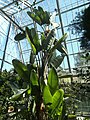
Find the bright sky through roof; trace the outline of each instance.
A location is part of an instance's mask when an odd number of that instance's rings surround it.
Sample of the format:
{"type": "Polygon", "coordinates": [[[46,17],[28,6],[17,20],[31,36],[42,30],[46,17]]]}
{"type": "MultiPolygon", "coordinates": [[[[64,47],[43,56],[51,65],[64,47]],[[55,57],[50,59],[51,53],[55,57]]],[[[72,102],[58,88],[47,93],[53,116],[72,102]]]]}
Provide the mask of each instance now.
{"type": "MultiPolygon", "coordinates": [[[[61,15],[65,33],[68,33],[68,37],[66,42],[69,41],[67,40],[76,39],[77,35],[72,35],[67,29],[69,28],[67,27],[75,17],[76,16],[76,12],[77,12],[84,8],[84,6],[80,7],[76,9],[73,9],[74,8],[83,4],[87,3],[89,1],[87,0],[58,0],[59,2],[59,3],[61,10],[61,14],[64,11],[66,11],[70,9],[72,9],[74,10],[71,10],[62,14],[61,15]]],[[[1,31],[0,36],[1,36],[0,41],[0,48],[1,49],[3,50],[5,45],[4,45],[6,38],[5,36],[4,38],[4,34],[6,34],[7,36],[8,24],[7,20],[5,20],[0,14],[0,33],[1,31]]],[[[15,15],[16,20],[16,21],[20,26],[23,25],[23,26],[29,23],[29,20],[31,23],[31,21],[27,14],[26,15],[27,10],[26,8],[26,10],[19,12],[21,10],[18,10],[18,13],[16,17],[15,15]]],[[[42,6],[44,10],[52,12],[52,14],[54,13],[56,8],[57,8],[56,1],[57,0],[45,0],[37,5],[42,6]]],[[[77,42],[68,42],[67,46],[68,52],[69,54],[78,53],[80,51],[80,47],[79,49],[80,44],[76,41],[77,42]]],[[[14,36],[15,35],[13,32],[13,35],[10,34],[10,38],[11,36],[12,38],[12,40],[10,40],[9,39],[9,44],[7,50],[9,50],[8,53],[11,52],[9,53],[13,56],[17,56],[14,54],[16,51],[18,55],[17,48],[14,42],[12,41],[13,40],[14,36]],[[10,47],[9,45],[11,45],[12,46],[10,47]],[[10,44],[11,43],[12,43],[12,45],[10,44]],[[14,52],[13,51],[14,49],[14,52]]],[[[0,8],[12,2],[14,0],[0,0],[0,8]]],[[[7,14],[10,12],[10,13],[14,12],[14,8],[16,12],[17,8],[18,9],[17,6],[12,5],[11,8],[5,9],[7,14]]],[[[72,68],[75,67],[75,62],[74,58],[76,55],[75,56],[71,55],[70,56],[70,63],[72,68]]],[[[60,38],[62,36],[61,29],[58,29],[57,32],[57,38],[60,38]]],[[[22,48],[25,50],[27,49],[24,47],[28,46],[27,48],[29,48],[29,46],[24,42],[26,41],[22,42],[21,47],[22,48]]],[[[60,24],[59,18],[57,15],[55,18],[55,23],[60,24]]],[[[10,55],[6,55],[6,59],[7,59],[11,62],[13,58],[14,57],[10,57],[10,55]]],[[[66,68],[68,68],[67,61],[65,57],[64,61],[64,65],[62,65],[66,68]]],[[[23,55],[24,57],[26,61],[29,54],[26,53],[23,55]]],[[[3,52],[0,50],[0,57],[1,59],[3,55],[3,52]]],[[[34,1],[30,0],[26,0],[31,3],[34,1]]],[[[4,68],[4,70],[6,66],[6,62],[4,68]]],[[[37,2],[41,0],[36,0],[37,2]]],[[[25,7],[23,6],[21,5],[21,7],[25,7]]],[[[8,69],[10,67],[9,65],[8,69]]],[[[40,28],[39,26],[38,28],[40,28]]]]}

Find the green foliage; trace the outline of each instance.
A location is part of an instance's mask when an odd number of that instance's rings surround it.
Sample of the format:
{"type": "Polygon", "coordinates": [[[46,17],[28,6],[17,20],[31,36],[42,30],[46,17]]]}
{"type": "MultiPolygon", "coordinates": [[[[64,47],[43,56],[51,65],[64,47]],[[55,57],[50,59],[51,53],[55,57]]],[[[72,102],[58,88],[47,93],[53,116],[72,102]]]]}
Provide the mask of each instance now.
{"type": "Polygon", "coordinates": [[[81,48],[84,49],[82,48],[86,49],[90,49],[90,32],[89,34],[90,28],[90,4],[88,7],[84,9],[80,12],[78,12],[76,16],[73,20],[71,26],[70,24],[70,28],[73,34],[79,33],[78,34],[78,35],[82,35],[81,36],[79,40],[81,44],[81,48]]]}
{"type": "Polygon", "coordinates": [[[30,75],[30,79],[33,86],[35,85],[38,86],[38,78],[37,73],[33,70],[32,70],[30,75]]]}
{"type": "Polygon", "coordinates": [[[55,90],[56,91],[58,87],[58,77],[55,69],[53,68],[52,67],[48,75],[48,81],[47,82],[49,87],[52,94],[54,94],[55,90]]]}
{"type": "Polygon", "coordinates": [[[25,33],[21,33],[21,32],[15,36],[15,40],[18,41],[23,39],[26,38],[26,34],[25,33]]]}
{"type": "Polygon", "coordinates": [[[53,28],[47,36],[46,38],[44,34],[42,34],[41,38],[42,36],[42,47],[45,51],[46,50],[48,49],[48,45],[49,45],[51,39],[52,39],[54,32],[53,28]]]}
{"type": "Polygon", "coordinates": [[[27,13],[34,21],[40,25],[46,24],[50,24],[50,16],[48,12],[43,10],[39,5],[38,9],[34,8],[33,11],[34,12],[30,12],[28,11],[27,13]]]}
{"type": "Polygon", "coordinates": [[[30,28],[26,27],[26,37],[28,40],[31,46],[34,53],[36,54],[37,51],[38,53],[41,49],[40,42],[38,37],[38,33],[37,35],[35,28],[28,29],[30,28]]]}
{"type": "Polygon", "coordinates": [[[15,58],[12,62],[15,69],[21,78],[25,79],[25,80],[29,81],[29,72],[27,68],[23,63],[16,59],[15,58]]]}
{"type": "MultiPolygon", "coordinates": [[[[18,60],[16,59],[15,59],[12,61],[16,74],[19,78],[19,80],[15,79],[14,82],[8,82],[10,83],[10,87],[12,91],[12,95],[8,96],[8,100],[11,102],[18,104],[17,111],[15,111],[15,114],[11,115],[11,118],[15,119],[35,120],[41,120],[50,119],[55,120],[53,119],[58,119],[62,120],[63,107],[64,95],[64,91],[60,88],[59,83],[59,81],[57,73],[57,68],[61,66],[60,65],[62,62],[64,58],[64,55],[54,55],[56,50],[57,50],[61,53],[67,54],[67,53],[62,44],[62,42],[66,39],[67,35],[68,34],[63,35],[60,39],[56,41],[55,35],[54,33],[54,29],[49,31],[49,33],[45,34],[45,31],[43,31],[38,37],[38,33],[35,28],[28,29],[30,28],[26,27],[25,32],[26,33],[19,33],[19,34],[15,36],[15,40],[18,41],[23,40],[21,39],[26,38],[30,44],[31,48],[30,63],[27,65],[26,65],[18,60]],[[58,47],[62,46],[61,47],[61,48],[58,47]]],[[[45,29],[43,25],[50,25],[50,20],[49,22],[50,17],[49,13],[45,11],[40,7],[38,7],[38,9],[34,8],[33,11],[34,12],[27,12],[30,17],[43,28],[43,30],[45,29]]],[[[10,113],[9,116],[10,118],[10,113]]]]}
{"type": "Polygon", "coordinates": [[[60,66],[64,58],[64,56],[57,55],[59,56],[56,56],[52,58],[51,59],[51,64],[53,64],[55,68],[59,68],[57,67],[60,66]]]}
{"type": "Polygon", "coordinates": [[[27,12],[28,15],[36,22],[40,25],[41,25],[41,20],[39,16],[31,12],[27,12]]]}
{"type": "MultiPolygon", "coordinates": [[[[63,97],[64,93],[62,89],[59,89],[59,85],[58,76],[56,70],[60,65],[62,62],[64,58],[64,56],[59,56],[61,55],[55,56],[53,58],[53,54],[54,54],[56,49],[60,52],[67,54],[66,50],[65,49],[61,43],[66,39],[67,35],[66,33],[63,37],[56,41],[56,39],[54,39],[55,34],[54,33],[54,29],[53,29],[47,34],[46,35],[44,30],[41,34],[41,37],[38,37],[38,34],[34,27],[33,29],[32,27],[30,30],[27,26],[25,32],[26,33],[26,37],[31,46],[32,50],[30,58],[30,66],[27,67],[23,65],[24,64],[18,61],[18,62],[15,60],[13,60],[13,64],[17,72],[20,76],[22,78],[26,79],[26,80],[30,80],[29,85],[29,91],[26,93],[30,93],[31,97],[32,97],[36,107],[34,107],[34,104],[30,104],[32,105],[31,110],[32,108],[31,112],[33,109],[37,112],[32,113],[36,116],[36,119],[46,119],[41,117],[41,112],[44,116],[45,113],[43,113],[42,109],[46,109],[44,110],[48,112],[48,117],[52,117],[53,120],[56,116],[61,116],[63,108],[63,97]],[[43,107],[42,106],[42,102],[45,106],[45,108],[43,107]],[[47,86],[45,82],[45,78],[46,78],[47,84],[47,86]],[[35,61],[35,59],[39,58],[38,61],[35,61]],[[36,66],[34,70],[33,68],[34,68],[34,64],[36,66]],[[49,72],[45,72],[47,71],[45,69],[49,70],[49,72]],[[46,75],[48,75],[47,79],[46,76],[46,75]],[[51,45],[51,41],[53,41],[52,43],[51,45]],[[26,75],[27,79],[25,78],[26,75]],[[30,79],[28,77],[29,75],[30,79]],[[33,62],[32,60],[33,58],[33,62]],[[33,67],[31,67],[32,65],[33,67]],[[27,72],[27,76],[26,74],[27,72]]],[[[45,11],[40,7],[37,8],[39,9],[34,8],[33,11],[34,12],[27,12],[28,15],[37,23],[43,27],[44,24],[50,24],[50,18],[49,13],[45,11]]],[[[17,41],[20,40],[19,35],[18,34],[15,38],[17,41]]],[[[22,36],[21,38],[23,38],[22,36]]]]}
{"type": "Polygon", "coordinates": [[[23,92],[24,93],[28,90],[26,89],[19,89],[15,90],[15,87],[14,89],[16,93],[11,97],[10,98],[11,102],[12,101],[18,100],[21,96],[22,94],[23,96],[23,92]]]}
{"type": "Polygon", "coordinates": [[[67,55],[68,54],[66,48],[61,44],[60,43],[57,47],[57,49],[58,51],[67,55]]]}
{"type": "Polygon", "coordinates": [[[44,103],[47,104],[52,104],[52,95],[51,94],[48,86],[45,86],[43,91],[43,95],[44,103]]]}
{"type": "Polygon", "coordinates": [[[56,43],[55,41],[55,45],[50,49],[50,54],[53,52],[57,49],[58,49],[59,45],[67,38],[67,34],[65,33],[56,43]]]}
{"type": "Polygon", "coordinates": [[[36,49],[33,42],[32,38],[33,37],[29,35],[32,35],[28,33],[30,33],[30,31],[27,27],[26,29],[26,37],[31,46],[34,53],[35,55],[36,53],[36,49]]]}
{"type": "Polygon", "coordinates": [[[71,119],[77,118],[76,117],[76,115],[68,115],[68,118],[71,119]]]}
{"type": "Polygon", "coordinates": [[[60,89],[56,91],[52,98],[52,103],[50,107],[51,116],[52,114],[57,115],[61,115],[62,111],[59,110],[62,110],[62,106],[63,102],[64,91],[61,89],[60,89]]]}

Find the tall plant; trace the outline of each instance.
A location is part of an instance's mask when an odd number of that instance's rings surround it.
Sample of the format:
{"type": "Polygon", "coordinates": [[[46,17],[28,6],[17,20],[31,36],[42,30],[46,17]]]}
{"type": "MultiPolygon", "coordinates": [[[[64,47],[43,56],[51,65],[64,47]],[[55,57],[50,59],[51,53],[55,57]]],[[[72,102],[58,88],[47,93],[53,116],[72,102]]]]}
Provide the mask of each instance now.
{"type": "Polygon", "coordinates": [[[62,42],[66,39],[67,35],[68,34],[64,34],[58,41],[55,37],[54,29],[46,31],[46,29],[45,31],[46,26],[50,26],[50,14],[46,11],[45,11],[40,7],[37,8],[39,9],[34,8],[32,13],[28,11],[27,13],[33,20],[35,22],[40,25],[43,31],[42,30],[38,36],[38,30],[37,30],[34,28],[28,28],[27,26],[24,32],[21,32],[15,36],[15,40],[18,41],[22,40],[25,38],[27,39],[30,44],[31,48],[30,61],[30,63],[26,65],[15,58],[12,62],[15,69],[18,74],[22,79],[22,80],[27,81],[27,83],[24,88],[25,89],[18,89],[17,92],[13,92],[16,93],[9,99],[13,100],[24,99],[24,97],[27,97],[28,101],[27,102],[27,108],[30,115],[28,118],[28,120],[34,119],[39,120],[46,120],[50,119],[54,120],[56,119],[63,120],[64,118],[64,101],[64,93],[63,89],[59,88],[59,81],[57,72],[57,68],[59,67],[62,62],[64,57],[67,53],[65,49],[62,44],[62,42]],[[62,55],[58,55],[56,54],[56,50],[57,50],[61,53],[59,54],[63,53],[62,55]],[[20,97],[24,94],[24,96],[20,97]]]}

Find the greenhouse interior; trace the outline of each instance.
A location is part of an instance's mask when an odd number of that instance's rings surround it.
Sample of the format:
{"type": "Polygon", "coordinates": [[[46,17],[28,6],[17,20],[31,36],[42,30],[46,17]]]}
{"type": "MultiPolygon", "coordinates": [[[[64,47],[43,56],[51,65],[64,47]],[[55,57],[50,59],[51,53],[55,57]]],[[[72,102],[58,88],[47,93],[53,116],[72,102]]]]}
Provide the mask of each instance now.
{"type": "Polygon", "coordinates": [[[0,0],[0,120],[90,120],[90,66],[90,0],[0,0]]]}

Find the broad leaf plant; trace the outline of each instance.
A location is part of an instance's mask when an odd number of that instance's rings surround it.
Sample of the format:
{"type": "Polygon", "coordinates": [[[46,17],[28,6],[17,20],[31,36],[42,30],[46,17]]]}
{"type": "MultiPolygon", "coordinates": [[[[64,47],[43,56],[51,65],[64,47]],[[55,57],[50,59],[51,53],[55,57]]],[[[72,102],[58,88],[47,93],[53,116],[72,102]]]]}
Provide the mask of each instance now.
{"type": "MultiPolygon", "coordinates": [[[[55,36],[55,29],[46,30],[45,28],[48,26],[49,28],[50,26],[50,14],[46,11],[43,10],[39,5],[38,9],[34,8],[33,7],[33,11],[31,12],[28,11],[27,13],[32,20],[42,28],[42,31],[38,33],[38,30],[35,28],[31,28],[27,27],[26,26],[25,31],[19,33],[15,36],[15,40],[18,41],[20,41],[24,39],[28,40],[29,43],[31,47],[30,58],[29,64],[27,64],[27,65],[16,59],[15,59],[12,61],[14,68],[16,72],[22,80],[22,82],[26,83],[24,87],[17,88],[16,86],[12,84],[11,87],[13,89],[14,93],[9,99],[11,100],[9,101],[18,101],[22,100],[27,99],[27,110],[29,114],[27,119],[28,120],[64,120],[64,94],[64,90],[58,86],[60,86],[58,75],[57,72],[57,68],[59,68],[63,60],[65,55],[67,54],[66,50],[63,45],[62,42],[67,38],[67,34],[66,33],[59,39],[58,40],[55,36]],[[56,51],[57,49],[60,53],[61,54],[56,55],[56,51]]],[[[18,114],[22,111],[24,110],[22,109],[20,109],[17,113],[18,114]]],[[[16,113],[14,114],[15,116],[16,114],[16,113]]]]}

